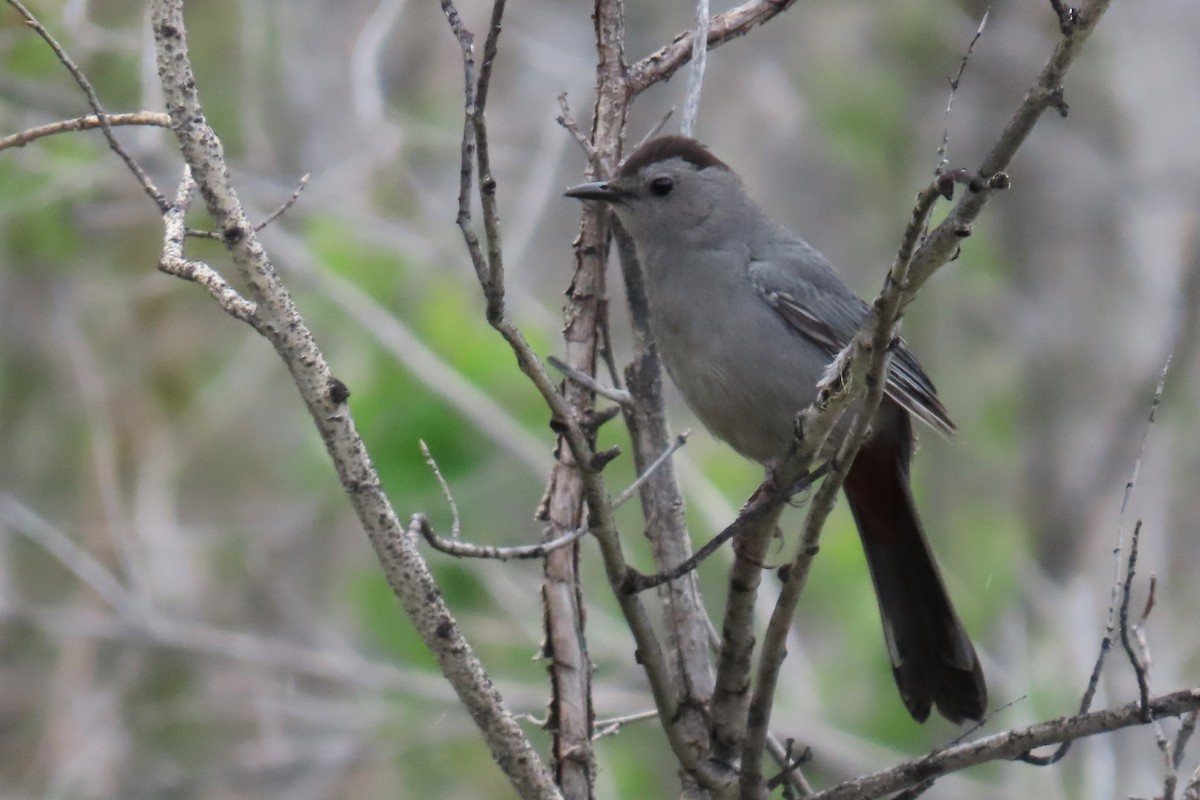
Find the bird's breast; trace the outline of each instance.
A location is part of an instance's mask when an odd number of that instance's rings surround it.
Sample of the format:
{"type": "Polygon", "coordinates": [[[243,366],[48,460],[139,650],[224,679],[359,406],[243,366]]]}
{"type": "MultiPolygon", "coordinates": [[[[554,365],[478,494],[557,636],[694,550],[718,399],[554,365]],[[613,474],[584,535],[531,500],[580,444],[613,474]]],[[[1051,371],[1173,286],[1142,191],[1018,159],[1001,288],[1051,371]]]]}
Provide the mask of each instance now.
{"type": "Polygon", "coordinates": [[[652,328],[667,372],[682,396],[708,430],[748,458],[762,462],[781,456],[790,444],[795,414],[811,401],[827,360],[826,354],[785,324],[772,308],[761,299],[747,281],[741,285],[724,281],[711,281],[673,287],[650,287],[652,328]],[[697,309],[712,309],[705,314],[697,309]]]}

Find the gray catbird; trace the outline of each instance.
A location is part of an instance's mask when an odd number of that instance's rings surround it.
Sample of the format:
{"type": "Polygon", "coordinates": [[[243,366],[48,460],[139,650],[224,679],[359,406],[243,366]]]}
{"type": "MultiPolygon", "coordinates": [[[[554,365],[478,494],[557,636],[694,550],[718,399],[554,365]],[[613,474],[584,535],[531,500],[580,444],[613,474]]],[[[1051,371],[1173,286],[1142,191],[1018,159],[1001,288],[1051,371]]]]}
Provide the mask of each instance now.
{"type": "MultiPolygon", "coordinates": [[[[647,142],[628,158],[613,179],[572,187],[566,196],[608,203],[633,239],[644,270],[652,330],[665,367],[683,397],[707,428],[743,455],[766,465],[785,454],[791,441],[796,414],[815,398],[817,383],[834,355],[849,341],[869,310],[817,250],[773,222],[746,193],[738,176],[699,142],[683,136],[663,136],[647,142]]],[[[948,435],[955,427],[916,358],[901,341],[895,348],[883,402],[845,482],[845,492],[858,527],[876,591],[895,678],[907,709],[919,721],[925,721],[933,705],[952,722],[981,719],[986,707],[986,686],[976,653],[953,608],[917,516],[909,484],[909,464],[913,449],[912,415],[948,435]]]]}

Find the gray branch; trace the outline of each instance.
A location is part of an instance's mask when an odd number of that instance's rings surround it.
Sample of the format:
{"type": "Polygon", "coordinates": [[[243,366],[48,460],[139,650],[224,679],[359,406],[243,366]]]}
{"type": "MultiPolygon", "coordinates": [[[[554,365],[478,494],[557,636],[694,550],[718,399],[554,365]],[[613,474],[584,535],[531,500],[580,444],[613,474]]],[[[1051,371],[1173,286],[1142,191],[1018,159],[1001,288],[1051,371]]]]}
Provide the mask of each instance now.
{"type": "Polygon", "coordinates": [[[403,529],[385,494],[346,404],[347,390],[334,376],[270,261],[233,188],[220,139],[205,118],[188,52],[181,0],[154,0],[150,7],[159,76],[180,149],[217,228],[255,304],[258,327],[287,365],[322,437],[343,486],[365,530],[391,586],[446,677],[484,735],[494,759],[523,798],[559,798],[557,788],[458,627],[418,549],[419,523],[403,529]]]}
{"type": "MultiPolygon", "coordinates": [[[[1034,748],[1137,726],[1145,724],[1140,702],[1132,702],[1123,706],[1040,723],[952,746],[879,772],[852,780],[813,795],[808,800],[862,800],[879,797],[921,784],[937,777],[990,761],[1013,759],[1034,748]]],[[[1150,699],[1148,708],[1152,719],[1183,716],[1200,708],[1200,687],[1178,691],[1150,699]]]]}

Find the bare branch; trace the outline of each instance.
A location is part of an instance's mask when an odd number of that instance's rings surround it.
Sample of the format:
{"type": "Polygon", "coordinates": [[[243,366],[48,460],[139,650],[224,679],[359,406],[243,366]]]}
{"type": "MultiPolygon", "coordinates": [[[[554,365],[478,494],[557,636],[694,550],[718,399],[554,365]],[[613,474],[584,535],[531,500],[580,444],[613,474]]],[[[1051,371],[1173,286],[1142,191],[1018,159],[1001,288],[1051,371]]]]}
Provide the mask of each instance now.
{"type": "Polygon", "coordinates": [[[205,288],[225,312],[237,319],[258,328],[256,304],[244,298],[214,269],[204,263],[186,259],[183,254],[183,247],[186,236],[184,220],[196,187],[189,167],[185,165],[182,178],[173,203],[164,214],[164,238],[163,251],[158,264],[158,270],[195,283],[205,288]]]}
{"type": "MultiPolygon", "coordinates": [[[[301,177],[295,190],[283,204],[263,220],[253,226],[254,232],[260,232],[280,217],[296,204],[301,193],[307,185],[311,175],[307,173],[301,177]]],[[[213,231],[200,230],[188,228],[186,232],[187,237],[217,241],[221,241],[223,237],[220,233],[213,231]]]]}
{"type": "Polygon", "coordinates": [[[546,360],[549,365],[563,373],[569,379],[605,398],[609,399],[621,406],[626,406],[632,402],[632,398],[628,391],[606,386],[589,374],[570,366],[555,356],[549,356],[546,360]]]}
{"type": "Polygon", "coordinates": [[[614,508],[619,508],[633,496],[654,474],[657,470],[668,462],[674,454],[686,444],[690,431],[684,431],[676,436],[669,447],[639,475],[637,479],[614,499],[612,504],[614,508]]]}
{"type": "Polygon", "coordinates": [[[706,63],[709,17],[709,0],[696,0],[696,13],[697,23],[693,36],[693,43],[687,89],[683,115],[681,122],[681,134],[688,136],[693,135],[698,113],[706,63]]]}
{"type": "Polygon", "coordinates": [[[496,182],[491,172],[487,128],[484,116],[505,6],[507,0],[494,0],[493,7],[477,83],[474,109],[470,117],[475,133],[479,191],[487,250],[488,284],[484,287],[488,302],[488,317],[499,319],[503,313],[504,270],[499,217],[499,210],[496,199],[496,182]]]}
{"type": "Polygon", "coordinates": [[[170,116],[161,112],[139,111],[126,113],[108,114],[103,117],[89,115],[42,125],[0,138],[0,151],[11,148],[21,147],[35,140],[53,135],[103,128],[102,122],[106,122],[111,126],[148,126],[170,128],[170,116]]]}
{"type": "MultiPolygon", "coordinates": [[[[953,746],[876,773],[851,780],[813,795],[811,800],[844,800],[880,797],[965,768],[990,761],[1013,759],[1032,748],[1086,737],[1144,724],[1141,703],[1133,702],[1123,706],[1040,723],[953,746]]],[[[1200,708],[1200,688],[1192,688],[1152,698],[1148,705],[1152,719],[1181,716],[1200,708]]]]}
{"type": "MultiPolygon", "coordinates": [[[[1161,372],[1142,433],[1130,475],[1125,485],[1117,524],[1117,542],[1113,552],[1113,579],[1105,628],[1099,650],[1081,700],[1078,713],[1082,714],[1088,710],[1098,688],[1100,676],[1118,630],[1118,619],[1123,613],[1122,608],[1127,609],[1130,575],[1125,579],[1121,576],[1132,572],[1132,561],[1126,565],[1121,558],[1123,547],[1126,515],[1139,475],[1147,438],[1156,416],[1172,360],[1169,355],[1161,372]]],[[[1020,760],[1039,766],[1049,766],[1061,760],[1070,749],[1070,742],[1066,741],[1048,756],[1038,756],[1028,753],[1022,755],[1020,760]]],[[[1139,690],[1143,688],[1142,683],[1144,676],[1139,676],[1139,690]]],[[[1135,526],[1135,531],[1140,530],[1140,520],[1135,526]]],[[[1133,661],[1136,672],[1138,668],[1136,657],[1133,661]]]]}
{"type": "MultiPolygon", "coordinates": [[[[636,96],[653,84],[667,80],[692,57],[695,28],[677,35],[672,42],[631,66],[628,71],[627,88],[631,96],[636,96]]],[[[712,49],[724,43],[747,33],[754,27],[764,23],[790,8],[795,0],[750,0],[740,6],[712,17],[707,25],[707,48],[712,49]]]]}
{"type": "MultiPolygon", "coordinates": [[[[1077,23],[1070,36],[1061,40],[1031,87],[983,161],[979,173],[985,180],[1006,170],[1016,152],[1027,138],[1034,125],[1047,108],[1065,109],[1062,87],[1066,74],[1110,4],[1111,0],[1093,0],[1074,17],[1077,23]]],[[[914,258],[909,285],[902,305],[906,307],[917,291],[932,274],[951,259],[964,235],[969,235],[972,224],[993,194],[992,187],[984,186],[978,191],[966,193],[950,212],[922,243],[914,258]]]]}
{"type": "Polygon", "coordinates": [[[990,12],[990,6],[984,12],[977,29],[969,43],[962,57],[955,77],[949,80],[950,90],[946,106],[942,140],[937,152],[937,162],[935,170],[940,171],[944,169],[948,163],[947,154],[949,142],[949,131],[953,105],[956,95],[974,47],[983,34],[990,12]]]}
{"type": "Polygon", "coordinates": [[[591,165],[596,165],[598,156],[596,151],[587,135],[580,129],[571,111],[568,101],[566,92],[562,92],[556,97],[560,108],[560,113],[556,120],[577,142],[591,165]]]}
{"type": "Polygon", "coordinates": [[[419,440],[419,446],[428,466],[432,471],[441,489],[444,498],[449,506],[452,516],[451,534],[453,539],[459,539],[461,532],[461,522],[458,507],[450,488],[424,440],[419,440]]]}
{"type": "MultiPolygon", "coordinates": [[[[920,193],[882,292],[853,340],[835,361],[815,402],[798,417],[796,453],[781,464],[786,478],[788,471],[803,469],[826,436],[833,422],[853,397],[865,397],[863,405],[839,447],[829,476],[813,498],[793,563],[784,576],[783,586],[765,636],[742,754],[742,791],[751,793],[762,780],[761,765],[773,694],[784,655],[787,631],[816,549],[821,529],[883,395],[890,343],[895,338],[898,319],[926,278],[950,259],[991,193],[1009,185],[1002,171],[1044,109],[1053,103],[1052,90],[1061,87],[1061,80],[1109,2],[1096,0],[1080,16],[1079,28],[1060,44],[989,155],[970,189],[941,224],[921,241],[934,203],[947,187],[936,180],[920,193]]],[[[759,532],[756,551],[765,546],[766,532],[759,532]]]]}
{"type": "Polygon", "coordinates": [[[462,52],[464,91],[464,117],[461,150],[457,223],[465,240],[476,275],[488,301],[489,320],[497,308],[502,308],[501,301],[492,299],[497,294],[502,295],[503,287],[493,287],[488,263],[477,236],[471,227],[471,192],[476,143],[477,88],[475,74],[474,36],[465,26],[457,9],[451,0],[442,0],[441,7],[462,52]]]}
{"type": "Polygon", "coordinates": [[[434,532],[425,515],[419,514],[413,517],[418,530],[426,541],[437,550],[455,557],[489,559],[504,561],[542,558],[551,553],[575,542],[589,532],[584,526],[570,531],[558,538],[527,546],[490,546],[473,544],[459,541],[456,533],[454,539],[447,539],[440,537],[434,532]]]}
{"type": "Polygon", "coordinates": [[[67,69],[85,94],[90,105],[110,147],[122,160],[142,186],[144,191],[155,203],[161,213],[166,213],[168,206],[167,200],[152,182],[146,173],[118,141],[113,133],[109,117],[104,110],[90,82],[57,41],[26,7],[18,0],[7,0],[24,18],[28,25],[36,31],[51,48],[59,60],[67,69]]]}
{"type": "Polygon", "coordinates": [[[660,118],[643,136],[638,143],[636,150],[651,139],[659,135],[675,112],[676,108],[672,105],[660,118]]]}
{"type": "MultiPolygon", "coordinates": [[[[771,506],[761,504],[751,513],[744,512],[728,526],[699,549],[689,558],[677,565],[653,575],[641,575],[630,569],[624,587],[626,592],[640,592],[678,579],[694,570],[726,542],[744,535],[771,506]]],[[[787,495],[789,497],[808,488],[828,473],[828,464],[823,464],[806,475],[787,495]]],[[[757,566],[761,570],[763,565],[760,561],[757,566]]]]}
{"type": "MultiPolygon", "coordinates": [[[[560,463],[553,470],[544,516],[559,531],[577,528],[581,497],[589,508],[589,524],[599,544],[610,586],[619,586],[629,568],[599,471],[601,465],[580,422],[592,406],[590,396],[576,394],[569,383],[565,397],[559,393],[518,328],[506,317],[495,183],[490,173],[484,112],[503,3],[493,6],[492,20],[479,79],[473,82],[473,39],[450,0],[443,0],[442,6],[464,54],[465,113],[460,186],[459,224],[487,302],[488,320],[508,341],[522,369],[543,395],[561,429],[566,448],[559,448],[560,463]],[[469,224],[469,195],[472,173],[471,153],[475,154],[479,172],[479,191],[488,246],[486,257],[469,224]]],[[[577,273],[568,297],[573,310],[568,313],[567,362],[578,369],[594,369],[598,312],[603,306],[603,260],[577,273]]],[[[617,596],[637,645],[640,659],[663,720],[676,721],[677,700],[672,696],[670,673],[653,625],[639,599],[633,595],[617,596]]],[[[551,616],[559,622],[546,639],[554,646],[582,643],[582,618],[573,565],[553,552],[546,566],[548,575],[543,589],[563,612],[551,616]],[[575,635],[566,629],[574,624],[575,635]]],[[[590,736],[576,730],[569,739],[556,736],[555,749],[561,781],[563,764],[570,764],[571,781],[582,789],[590,780],[590,736]]],[[[572,707],[588,708],[587,688],[578,686],[588,673],[585,653],[554,653],[553,664],[568,668],[573,681],[572,707]]],[[[666,733],[676,755],[689,771],[704,772],[689,743],[668,724],[666,733]]],[[[599,9],[596,14],[598,36],[609,36],[620,23],[599,9]]],[[[602,112],[596,115],[597,125],[609,117],[602,112]]],[[[601,243],[607,236],[607,228],[601,228],[601,243]]],[[[614,70],[616,80],[623,80],[623,73],[614,70]]],[[[623,120],[624,105],[618,107],[623,120]]]]}
{"type": "Polygon", "coordinates": [[[657,718],[658,714],[656,710],[642,712],[604,720],[598,720],[595,724],[596,731],[593,737],[593,741],[619,733],[621,728],[629,724],[657,718]]]}
{"type": "Polygon", "coordinates": [[[299,199],[301,193],[307,185],[310,178],[310,173],[305,173],[300,179],[295,190],[283,204],[263,220],[254,226],[256,232],[261,231],[288,211],[299,199]]]}
{"type": "Polygon", "coordinates": [[[556,786],[452,616],[418,548],[419,518],[404,530],[381,487],[380,481],[345,403],[348,393],[334,376],[257,237],[232,186],[219,137],[208,122],[201,105],[187,47],[182,0],[152,0],[151,17],[159,75],[173,129],[212,218],[255,301],[260,329],[284,360],[318,428],[341,481],[391,586],[443,673],[482,732],[494,759],[523,798],[560,798],[556,786]]]}
{"type": "MultiPolygon", "coordinates": [[[[625,382],[634,401],[622,409],[633,448],[634,463],[642,479],[638,490],[655,568],[661,572],[692,557],[692,544],[686,526],[684,502],[676,478],[677,463],[670,458],[654,468],[655,457],[669,449],[670,438],[663,391],[663,373],[649,327],[649,310],[641,266],[630,236],[618,224],[611,227],[616,244],[633,334],[633,354],[624,371],[625,382]]],[[[702,711],[711,696],[715,677],[709,636],[712,625],[705,608],[696,576],[690,573],[664,584],[657,592],[662,613],[664,646],[671,669],[679,713],[668,722],[683,741],[691,741],[701,757],[705,757],[709,739],[708,721],[702,711]]],[[[717,777],[680,775],[684,785],[717,777]]],[[[585,221],[591,212],[585,209],[585,221]]]]}
{"type": "Polygon", "coordinates": [[[1131,597],[1133,579],[1135,575],[1142,521],[1138,520],[1135,524],[1131,537],[1130,552],[1126,563],[1119,614],[1120,636],[1123,648],[1135,672],[1139,689],[1139,697],[1145,713],[1144,721],[1150,722],[1148,706],[1150,694],[1148,676],[1148,665],[1139,655],[1134,646],[1129,618],[1129,608],[1131,597]]]}

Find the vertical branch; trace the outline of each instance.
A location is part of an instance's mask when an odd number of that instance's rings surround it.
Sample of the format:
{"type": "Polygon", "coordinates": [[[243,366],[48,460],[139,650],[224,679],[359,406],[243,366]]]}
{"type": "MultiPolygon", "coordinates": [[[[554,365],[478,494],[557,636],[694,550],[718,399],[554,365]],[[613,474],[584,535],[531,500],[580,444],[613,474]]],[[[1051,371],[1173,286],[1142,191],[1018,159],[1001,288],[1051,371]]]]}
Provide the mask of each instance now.
{"type": "Polygon", "coordinates": [[[253,297],[255,327],[270,341],[288,368],[324,442],[340,480],[392,588],[446,678],[484,736],[493,758],[522,798],[551,800],[560,796],[550,776],[458,626],[418,549],[420,517],[405,531],[381,487],[380,480],[345,402],[350,395],[344,384],[334,378],[311,333],[269,259],[233,187],[220,139],[205,117],[188,51],[182,0],[153,0],[150,7],[158,73],[173,129],[184,158],[233,261],[253,297]]]}
{"type": "Polygon", "coordinates": [[[786,650],[786,640],[798,601],[805,587],[812,562],[817,552],[821,533],[859,448],[867,437],[870,424],[884,396],[891,344],[897,333],[903,297],[916,247],[938,197],[942,195],[944,181],[936,180],[919,194],[893,264],[885,278],[884,287],[859,331],[834,362],[835,366],[849,353],[845,377],[838,376],[838,384],[860,393],[854,387],[865,387],[862,404],[830,463],[829,473],[812,499],[793,561],[783,573],[784,581],[765,634],[753,695],[749,707],[742,756],[742,790],[745,797],[759,796],[763,787],[762,761],[766,747],[773,701],[786,650]]]}
{"type": "MultiPolygon", "coordinates": [[[[465,26],[452,0],[442,0],[442,7],[462,51],[464,75],[464,126],[461,150],[458,221],[486,301],[487,319],[512,345],[527,374],[534,378],[552,407],[562,403],[562,413],[583,420],[592,408],[591,395],[570,383],[560,398],[537,367],[528,361],[533,357],[519,332],[505,316],[505,287],[496,181],[492,175],[485,113],[506,0],[494,2],[477,80],[475,76],[474,36],[465,26]],[[486,250],[486,256],[471,226],[470,209],[473,160],[477,165],[486,250]]],[[[551,691],[549,722],[556,782],[565,797],[575,800],[592,798],[596,767],[592,743],[594,717],[591,686],[591,667],[584,630],[585,619],[579,571],[579,543],[550,552],[543,561],[542,594],[545,632],[543,654],[548,663],[551,691]]],[[[563,434],[556,449],[557,458],[539,516],[545,523],[543,541],[551,541],[583,525],[584,491],[575,462],[578,451],[592,452],[591,442],[571,442],[563,434]]],[[[575,358],[594,367],[594,332],[592,352],[575,358]]],[[[585,319],[582,330],[590,328],[585,319]]]]}
{"type": "MultiPolygon", "coordinates": [[[[667,656],[678,676],[675,686],[679,712],[676,724],[699,753],[712,753],[707,721],[703,711],[711,699],[716,681],[710,653],[708,616],[704,608],[695,571],[690,572],[659,587],[658,592],[664,608],[663,637],[667,656]]],[[[631,238],[617,225],[615,234],[634,333],[634,354],[624,373],[633,402],[622,408],[633,446],[635,465],[639,475],[644,475],[657,455],[666,451],[670,440],[663,394],[663,373],[649,328],[649,312],[642,273],[631,238]]],[[[661,572],[687,561],[693,553],[686,525],[684,504],[671,461],[666,461],[649,474],[639,491],[654,563],[661,572]]]]}
{"type": "MultiPolygon", "coordinates": [[[[546,602],[547,643],[558,650],[548,653],[553,689],[551,717],[557,724],[552,730],[557,778],[566,798],[591,798],[596,766],[592,744],[594,714],[591,705],[591,665],[587,658],[579,567],[579,544],[548,555],[544,568],[543,595],[546,602]],[[568,638],[572,630],[578,633],[574,642],[568,638]]],[[[594,376],[606,304],[605,263],[608,220],[598,214],[586,212],[575,249],[575,269],[566,293],[565,324],[563,330],[566,363],[570,368],[594,376]]],[[[561,437],[556,452],[558,459],[551,473],[546,492],[546,539],[551,539],[583,523],[585,502],[582,472],[591,466],[578,464],[561,437]]],[[[564,400],[575,419],[587,419],[595,415],[594,393],[576,382],[567,381],[562,388],[564,400]]],[[[598,7],[595,15],[598,41],[603,17],[598,7]]],[[[623,125],[623,111],[617,134],[623,125]]]]}
{"type": "Polygon", "coordinates": [[[745,529],[735,536],[734,552],[735,558],[727,580],[726,599],[712,708],[714,757],[723,763],[732,763],[739,757],[746,729],[751,687],[752,658],[756,640],[754,625],[754,608],[769,544],[775,531],[784,503],[784,493],[768,496],[760,490],[742,511],[734,525],[745,523],[745,529]]]}
{"type": "Polygon", "coordinates": [[[494,3],[477,84],[473,111],[470,116],[475,133],[478,160],[479,188],[487,250],[488,280],[485,286],[489,320],[499,319],[503,314],[503,298],[504,276],[498,207],[496,200],[496,182],[491,172],[487,130],[484,116],[506,0],[498,0],[494,3]]]}
{"type": "MultiPolygon", "coordinates": [[[[660,718],[683,768],[681,776],[686,785],[712,784],[715,776],[696,769],[709,755],[708,735],[702,709],[712,692],[713,678],[708,652],[708,625],[694,575],[689,574],[659,590],[667,612],[663,631],[666,671],[648,676],[656,693],[666,692],[672,713],[660,718]]],[[[625,374],[635,400],[623,410],[633,443],[635,465],[640,475],[669,444],[662,393],[662,374],[649,332],[644,288],[631,241],[618,230],[617,239],[635,330],[635,354],[625,374]]],[[[595,103],[589,149],[597,156],[591,160],[588,178],[598,178],[611,173],[618,164],[631,96],[623,50],[624,34],[623,4],[618,0],[597,0],[594,11],[597,56],[595,103]]],[[[571,359],[573,337],[581,332],[579,322],[592,319],[590,309],[603,294],[612,220],[605,209],[585,204],[579,237],[575,242],[576,269],[568,294],[567,320],[568,363],[579,370],[594,371],[596,338],[601,329],[590,328],[586,348],[582,341],[574,341],[575,351],[591,359],[582,363],[571,359]]],[[[655,562],[661,570],[686,560],[692,554],[683,518],[683,503],[669,462],[657,468],[639,488],[655,562]]],[[[597,302],[595,322],[603,324],[606,305],[597,302]]]]}
{"type": "Polygon", "coordinates": [[[696,7],[697,26],[693,35],[693,43],[691,55],[692,66],[689,72],[689,76],[684,109],[681,124],[681,134],[692,136],[697,119],[706,62],[706,56],[708,47],[709,5],[708,0],[697,0],[696,7]]]}
{"type": "MultiPolygon", "coordinates": [[[[490,320],[495,306],[491,298],[496,291],[477,236],[471,226],[471,191],[473,183],[473,173],[472,166],[475,161],[477,118],[482,119],[477,113],[474,44],[474,36],[465,26],[458,11],[451,0],[442,0],[441,7],[462,52],[464,91],[464,117],[461,143],[457,224],[461,231],[468,248],[477,278],[485,294],[490,320]]],[[[502,299],[498,305],[502,310],[502,299]]]]}
{"type": "MultiPolygon", "coordinates": [[[[575,269],[566,294],[564,336],[565,360],[569,367],[594,376],[606,304],[605,271],[609,230],[607,217],[597,209],[587,209],[575,247],[575,269]]],[[[590,797],[596,762],[591,748],[590,663],[582,663],[564,673],[559,653],[552,653],[550,666],[555,687],[552,715],[559,723],[554,744],[559,781],[567,797],[590,797]],[[572,704],[588,703],[587,724],[570,731],[563,727],[564,715],[576,711],[572,704]],[[561,692],[569,679],[577,688],[573,700],[561,692]],[[578,697],[578,692],[587,692],[587,698],[578,697]]],[[[611,163],[615,159],[624,125],[626,108],[621,87],[623,26],[619,3],[599,2],[594,13],[598,53],[596,111],[591,140],[611,163]]],[[[587,657],[582,635],[583,614],[579,595],[578,545],[550,555],[545,564],[544,596],[549,599],[573,589],[572,599],[560,612],[551,604],[546,605],[548,642],[556,644],[554,631],[562,629],[573,615],[583,659],[587,657]]],[[[552,538],[582,523],[584,503],[579,466],[560,440],[558,458],[547,486],[547,538],[552,538]]],[[[564,399],[576,418],[585,419],[594,413],[594,394],[583,386],[569,381],[563,387],[564,399]]]]}
{"type": "MultiPolygon", "coordinates": [[[[542,589],[545,635],[543,654],[546,660],[551,687],[548,728],[552,738],[553,765],[557,782],[566,799],[585,800],[592,797],[596,773],[596,762],[592,745],[594,718],[592,699],[592,673],[585,632],[585,616],[580,575],[580,547],[575,543],[551,552],[544,558],[542,589]]],[[[545,523],[543,541],[549,541],[576,526],[583,525],[583,492],[580,484],[565,479],[563,472],[570,472],[574,463],[569,451],[560,444],[559,459],[552,471],[544,515],[545,523]]]]}
{"type": "MultiPolygon", "coordinates": [[[[548,525],[547,537],[556,539],[585,522],[599,543],[606,574],[632,633],[660,718],[673,722],[679,717],[670,671],[649,616],[636,594],[619,591],[630,572],[600,472],[605,461],[594,452],[595,416],[591,391],[573,381],[560,390],[549,378],[542,363],[504,311],[503,272],[498,267],[499,224],[493,199],[495,185],[488,171],[484,118],[487,86],[501,22],[495,7],[480,81],[474,80],[474,38],[465,28],[451,0],[442,0],[442,7],[463,52],[466,119],[464,124],[458,221],[475,270],[488,301],[488,320],[512,348],[520,368],[538,389],[551,411],[559,434],[557,459],[539,515],[548,525]],[[480,189],[490,256],[486,256],[470,225],[470,191],[476,147],[482,171],[480,189]]],[[[546,596],[558,604],[547,604],[547,647],[566,646],[564,660],[555,652],[548,652],[555,687],[555,752],[561,785],[575,796],[589,797],[595,772],[591,748],[590,668],[583,643],[583,613],[578,582],[576,545],[553,552],[547,563],[546,596]],[[562,727],[567,719],[573,720],[571,731],[562,727]]],[[[609,224],[604,214],[586,214],[576,248],[576,273],[569,289],[564,332],[567,364],[578,372],[593,374],[606,305],[604,276],[609,224]]],[[[595,15],[598,46],[602,53],[594,137],[607,143],[603,163],[610,168],[616,160],[629,97],[623,82],[624,68],[621,58],[622,24],[620,0],[602,0],[595,15]]],[[[697,748],[672,724],[666,725],[667,739],[685,770],[713,783],[712,772],[697,758],[697,748]]]]}
{"type": "MultiPolygon", "coordinates": [[[[564,654],[549,653],[554,689],[552,716],[559,724],[553,736],[559,782],[568,797],[590,797],[596,768],[591,746],[590,667],[582,634],[583,613],[579,597],[578,544],[549,555],[545,565],[544,596],[547,600],[547,640],[550,645],[566,644],[565,628],[569,623],[579,631],[578,652],[585,661],[574,666],[560,660],[564,654]],[[564,715],[577,712],[582,704],[587,704],[586,727],[580,714],[579,724],[574,731],[564,728],[564,715]],[[562,694],[569,681],[576,689],[574,698],[562,694]],[[565,602],[556,607],[548,602],[557,596],[565,602]]],[[[566,293],[565,324],[563,330],[566,364],[571,368],[594,376],[606,308],[606,266],[609,229],[607,216],[600,209],[586,209],[575,245],[575,269],[566,293]]],[[[610,165],[616,159],[627,110],[623,89],[623,22],[620,3],[597,2],[594,14],[598,57],[596,106],[591,140],[610,165]]],[[[552,471],[547,488],[546,538],[553,538],[582,523],[584,503],[580,467],[560,439],[557,463],[552,471]]],[[[564,400],[577,419],[586,419],[594,413],[594,395],[585,387],[569,380],[563,387],[564,400]]]]}

